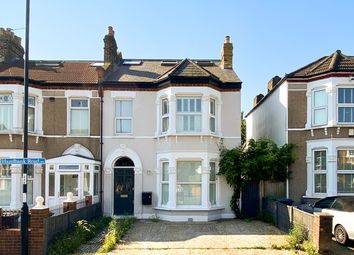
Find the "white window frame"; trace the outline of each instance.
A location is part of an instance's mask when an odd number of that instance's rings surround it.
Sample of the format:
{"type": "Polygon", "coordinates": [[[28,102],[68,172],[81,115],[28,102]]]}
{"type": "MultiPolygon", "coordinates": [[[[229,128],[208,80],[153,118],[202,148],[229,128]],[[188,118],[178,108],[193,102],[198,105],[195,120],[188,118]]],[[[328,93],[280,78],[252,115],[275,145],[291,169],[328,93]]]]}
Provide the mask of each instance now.
{"type": "Polygon", "coordinates": [[[60,187],[61,189],[61,176],[70,176],[76,175],[78,179],[77,182],[77,194],[76,196],[74,192],[73,194],[75,198],[82,196],[81,195],[80,187],[82,186],[82,185],[80,181],[80,177],[81,177],[79,172],[74,173],[72,172],[61,172],[58,174],[59,184],[58,182],[59,192],[59,196],[60,198],[64,198],[67,197],[67,194],[62,195],[61,192],[60,187]]]}
{"type": "Polygon", "coordinates": [[[168,203],[170,198],[169,189],[169,162],[167,161],[162,161],[161,163],[161,206],[167,206],[168,203]],[[165,203],[163,202],[164,198],[163,193],[163,189],[162,187],[165,185],[167,185],[168,194],[167,195],[167,202],[165,203]],[[167,180],[164,180],[164,165],[167,165],[167,180]]]}
{"type": "Polygon", "coordinates": [[[322,126],[327,124],[328,122],[328,96],[325,88],[321,88],[313,90],[312,91],[312,126],[322,126]],[[315,106],[315,93],[318,92],[322,92],[320,91],[324,91],[324,92],[326,96],[326,104],[323,106],[315,106]],[[322,110],[324,109],[326,113],[326,118],[324,122],[316,124],[315,121],[315,111],[318,110],[322,110]]]}
{"type": "Polygon", "coordinates": [[[169,106],[169,102],[168,98],[163,98],[161,102],[161,133],[163,133],[163,134],[168,132],[170,127],[169,126],[169,113],[170,111],[169,106]],[[164,120],[168,121],[167,122],[167,128],[168,129],[164,130],[164,120]],[[166,108],[165,108],[164,104],[166,101],[166,108]],[[166,109],[166,111],[164,110],[166,109]]]}
{"type": "Polygon", "coordinates": [[[203,164],[202,160],[188,160],[180,159],[182,160],[177,160],[176,165],[176,195],[175,193],[176,199],[176,203],[177,207],[198,207],[202,206],[203,202],[203,182],[202,173],[200,173],[200,180],[199,182],[195,181],[189,181],[191,182],[185,181],[178,181],[178,164],[187,162],[194,163],[198,162],[202,169],[203,164]],[[199,185],[200,187],[200,203],[191,205],[181,204],[178,203],[178,193],[177,188],[178,190],[178,185],[199,185]]]}
{"type": "Polygon", "coordinates": [[[314,149],[312,153],[313,153],[313,163],[312,167],[313,177],[313,193],[316,194],[327,194],[328,190],[328,174],[327,172],[328,166],[327,162],[328,158],[328,153],[326,149],[314,149]],[[325,174],[326,178],[326,184],[325,186],[326,192],[316,192],[315,177],[317,175],[322,175],[325,174]],[[322,169],[316,170],[316,160],[315,153],[318,152],[325,152],[326,160],[325,165],[325,169],[322,169]]]}
{"type": "Polygon", "coordinates": [[[340,122],[339,119],[339,109],[340,107],[347,108],[352,108],[353,112],[354,110],[354,98],[352,99],[353,103],[339,103],[339,89],[353,89],[354,91],[354,87],[350,86],[351,87],[338,86],[337,89],[337,96],[336,100],[337,106],[336,105],[337,122],[339,125],[344,124],[353,124],[354,122],[354,118],[352,122],[344,122],[346,121],[340,122]]]}
{"type": "MultiPolygon", "coordinates": [[[[350,170],[339,170],[338,167],[338,163],[337,164],[337,167],[336,180],[333,181],[338,182],[338,175],[341,174],[350,174],[354,175],[354,169],[350,170]]],[[[338,151],[347,151],[347,154],[350,151],[354,151],[354,148],[338,148],[337,150],[337,163],[338,162],[338,155],[338,151]]],[[[339,192],[338,190],[338,186],[336,185],[337,186],[337,190],[336,191],[338,195],[350,195],[354,194],[354,192],[339,192]]],[[[350,155],[349,158],[354,157],[354,156],[350,155]]],[[[352,185],[354,185],[353,182],[352,185]]]]}
{"type": "Polygon", "coordinates": [[[89,164],[84,164],[83,170],[82,173],[83,177],[82,175],[82,188],[83,196],[90,195],[92,195],[91,182],[91,178],[93,177],[91,173],[90,166],[89,164]],[[88,174],[89,178],[87,179],[89,179],[88,184],[88,194],[85,194],[85,174],[88,174]],[[88,166],[88,169],[85,168],[88,166]]]}
{"type": "Polygon", "coordinates": [[[90,136],[90,98],[83,98],[76,97],[72,98],[69,98],[69,103],[68,108],[69,106],[68,123],[68,131],[69,135],[74,136],[90,136]],[[87,134],[76,134],[71,132],[72,127],[71,118],[72,110],[88,110],[88,130],[87,134]],[[72,107],[71,105],[73,100],[86,100],[87,102],[87,107],[72,107]]]}
{"type": "MultiPolygon", "coordinates": [[[[198,133],[202,132],[203,127],[203,114],[202,97],[200,96],[176,96],[176,132],[179,133],[198,133]],[[178,130],[178,117],[180,116],[189,116],[188,121],[188,130],[178,130]],[[200,116],[200,130],[191,130],[190,119],[191,116],[200,116]],[[192,99],[196,100],[195,101],[195,111],[193,112],[189,111],[191,106],[190,101],[192,99]],[[183,100],[188,100],[188,110],[187,112],[184,108],[183,100]],[[196,111],[197,105],[197,100],[200,100],[200,112],[196,111]],[[181,111],[178,111],[178,100],[182,100],[181,109],[181,111]]],[[[183,123],[184,125],[184,120],[183,123]]]]}
{"type": "Polygon", "coordinates": [[[115,113],[114,120],[114,131],[116,135],[132,135],[133,133],[133,128],[134,130],[133,123],[133,114],[134,116],[133,109],[134,111],[133,99],[131,98],[118,98],[114,100],[114,115],[115,113]],[[129,117],[125,117],[117,116],[116,107],[117,102],[119,102],[120,101],[130,101],[131,103],[131,111],[132,115],[129,117]],[[130,120],[131,122],[131,128],[130,132],[122,133],[124,132],[117,132],[117,120],[130,120]]]}
{"type": "Polygon", "coordinates": [[[1,205],[0,206],[10,206],[11,201],[12,197],[12,191],[11,193],[13,183],[12,182],[12,176],[11,169],[11,165],[6,165],[6,167],[9,167],[9,175],[5,175],[7,176],[1,174],[0,176],[0,180],[5,180],[10,182],[10,191],[9,204],[5,204],[1,205]]]}
{"type": "Polygon", "coordinates": [[[216,161],[210,161],[209,163],[210,167],[209,184],[209,201],[211,205],[212,206],[216,206],[217,204],[217,165],[216,161]],[[212,203],[210,195],[211,189],[210,190],[211,185],[215,185],[215,203],[212,203]],[[215,174],[215,179],[213,180],[211,180],[212,174],[211,176],[211,171],[212,169],[211,164],[214,164],[215,170],[214,168],[215,174]]]}
{"type": "MultiPolygon", "coordinates": [[[[93,165],[93,170],[92,187],[92,195],[94,196],[98,196],[100,191],[100,165],[93,165]],[[95,184],[95,180],[97,180],[97,191],[96,193],[95,184]],[[94,177],[97,176],[97,179],[94,177]]],[[[90,185],[91,187],[91,184],[90,185]]]]}
{"type": "Polygon", "coordinates": [[[216,111],[217,113],[216,99],[214,98],[210,98],[209,107],[209,129],[211,133],[215,134],[217,131],[217,126],[216,111]],[[211,127],[211,120],[214,119],[214,129],[216,130],[212,130],[211,127]],[[212,103],[214,106],[214,114],[212,111],[212,103]]]}
{"type": "Polygon", "coordinates": [[[9,128],[2,130],[0,130],[0,132],[5,132],[9,131],[13,129],[13,116],[14,118],[13,108],[14,106],[13,97],[12,93],[0,93],[0,97],[3,97],[8,96],[10,100],[8,101],[10,102],[1,102],[0,100],[0,105],[12,105],[11,112],[9,116],[10,116],[10,119],[9,128]]]}

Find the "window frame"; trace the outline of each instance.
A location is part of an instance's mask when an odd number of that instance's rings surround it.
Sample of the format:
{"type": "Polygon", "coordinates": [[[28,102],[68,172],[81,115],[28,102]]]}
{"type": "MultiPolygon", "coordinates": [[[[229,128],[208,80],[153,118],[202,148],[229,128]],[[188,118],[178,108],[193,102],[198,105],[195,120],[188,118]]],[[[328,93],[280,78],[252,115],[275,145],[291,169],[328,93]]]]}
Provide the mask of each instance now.
{"type": "Polygon", "coordinates": [[[133,126],[133,118],[134,114],[133,109],[134,111],[133,99],[131,98],[118,98],[114,99],[114,131],[115,135],[119,135],[121,136],[128,135],[132,135],[134,127],[133,126]],[[128,117],[117,116],[117,102],[121,102],[119,101],[130,101],[131,103],[131,115],[132,116],[128,117]],[[117,132],[117,120],[130,120],[131,122],[131,128],[130,132],[117,132]]]}
{"type": "Polygon", "coordinates": [[[203,111],[202,96],[198,95],[193,96],[193,95],[189,96],[185,95],[177,95],[176,98],[176,133],[188,133],[193,134],[202,132],[203,126],[203,111]],[[182,130],[178,130],[178,117],[181,117],[180,116],[184,117],[185,116],[189,117],[188,118],[188,126],[187,130],[184,130],[184,120],[182,121],[183,123],[183,128],[182,130]],[[194,127],[194,130],[191,130],[191,124],[190,120],[191,116],[196,116],[200,117],[200,124],[199,122],[200,129],[196,130],[194,127]],[[188,111],[186,111],[185,112],[183,100],[188,100],[188,111]],[[191,99],[195,100],[194,107],[195,111],[190,111],[191,105],[191,99]],[[182,99],[181,106],[181,111],[178,110],[178,101],[182,99]],[[197,111],[197,100],[201,101],[200,102],[200,111],[197,111]]]}
{"type": "MultiPolygon", "coordinates": [[[[354,148],[346,147],[348,148],[337,148],[337,155],[336,180],[335,179],[337,186],[336,184],[337,188],[336,191],[338,195],[349,195],[354,194],[354,189],[353,192],[339,192],[338,187],[338,179],[339,175],[354,175],[354,168],[352,169],[339,169],[339,151],[344,151],[348,152],[346,153],[347,155],[349,151],[354,151],[354,148]]],[[[349,158],[354,158],[354,154],[353,156],[349,156],[349,158]]],[[[354,186],[353,182],[352,185],[354,186]]]]}
{"type": "Polygon", "coordinates": [[[72,97],[74,98],[69,98],[69,112],[68,116],[69,120],[68,123],[69,123],[68,127],[69,135],[74,136],[90,136],[90,98],[84,97],[85,98],[76,97],[72,97]],[[87,132],[86,134],[80,133],[73,133],[72,130],[72,123],[71,118],[72,114],[72,110],[87,110],[88,118],[87,128],[88,126],[87,132]],[[86,100],[87,102],[87,107],[72,107],[72,101],[74,100],[86,100]]]}
{"type": "Polygon", "coordinates": [[[320,88],[312,90],[312,102],[311,106],[312,120],[312,126],[322,126],[327,125],[328,121],[328,96],[326,90],[326,88],[320,88]],[[326,100],[326,104],[323,106],[315,106],[315,93],[320,91],[324,91],[326,100]],[[322,110],[320,109],[324,109],[326,114],[325,122],[317,124],[315,122],[315,111],[318,110],[322,110]]]}
{"type": "Polygon", "coordinates": [[[339,119],[339,109],[340,107],[345,108],[352,108],[353,111],[354,109],[354,97],[352,103],[339,103],[339,90],[342,89],[353,89],[354,91],[354,87],[352,86],[337,86],[336,106],[337,123],[340,125],[343,125],[354,124],[354,117],[352,122],[344,122],[346,121],[341,122],[339,119]]]}
{"type": "Polygon", "coordinates": [[[14,105],[13,94],[11,93],[6,93],[0,92],[0,96],[6,97],[4,96],[9,96],[11,102],[1,102],[0,100],[0,105],[10,105],[12,106],[10,112],[9,117],[10,115],[10,119],[9,128],[5,129],[0,129],[0,132],[7,132],[13,129],[13,116],[14,114],[13,109],[14,105]]]}
{"type": "Polygon", "coordinates": [[[215,134],[217,131],[217,120],[216,115],[217,111],[216,100],[215,98],[210,98],[209,105],[209,129],[211,133],[215,134]],[[211,125],[211,120],[214,119],[214,130],[212,130],[211,125]],[[212,113],[212,103],[213,101],[214,109],[214,113],[212,113]]]}
{"type": "Polygon", "coordinates": [[[10,191],[9,195],[10,193],[9,199],[9,203],[7,204],[3,204],[0,206],[10,206],[12,197],[11,188],[12,190],[12,176],[11,165],[9,164],[5,164],[5,166],[9,168],[8,170],[9,174],[7,175],[2,175],[2,173],[0,173],[0,180],[4,180],[10,183],[10,186],[9,193],[10,191]]]}
{"type": "Polygon", "coordinates": [[[161,161],[161,181],[160,179],[161,185],[161,206],[167,206],[167,205],[169,201],[169,195],[170,197],[169,190],[169,185],[170,187],[169,178],[169,161],[161,161]],[[164,203],[163,186],[166,185],[167,185],[167,198],[166,203],[164,203]],[[167,165],[167,180],[164,180],[164,165],[167,165]]]}
{"type": "Polygon", "coordinates": [[[217,204],[217,165],[216,161],[210,161],[209,164],[210,168],[209,183],[209,201],[211,206],[216,206],[217,204]],[[215,201],[216,202],[212,203],[211,198],[211,188],[210,190],[211,185],[214,185],[215,187],[214,192],[215,190],[215,201]],[[214,164],[215,179],[213,180],[211,180],[212,166],[210,165],[214,164]]]}
{"type": "Polygon", "coordinates": [[[169,102],[168,98],[162,98],[161,103],[161,133],[163,134],[168,132],[170,127],[169,126],[169,115],[170,111],[169,106],[169,102]],[[164,128],[164,119],[167,119],[167,128],[165,131],[164,128]],[[164,102],[166,102],[167,103],[166,112],[164,111],[165,107],[164,106],[164,102]]]}
{"type": "Polygon", "coordinates": [[[312,168],[313,182],[312,180],[313,186],[313,193],[316,194],[327,194],[328,190],[328,174],[327,153],[327,149],[323,149],[319,148],[318,149],[314,149],[312,153],[313,153],[313,161],[312,168]],[[316,175],[325,175],[326,180],[325,187],[325,192],[316,192],[316,184],[315,179],[316,181],[316,175]],[[316,158],[315,156],[316,152],[325,152],[325,169],[316,169],[316,158]]]}
{"type": "Polygon", "coordinates": [[[203,204],[202,197],[203,199],[202,191],[203,193],[202,187],[203,187],[202,168],[202,160],[194,160],[180,159],[182,160],[177,160],[176,165],[176,185],[176,206],[179,207],[198,207],[202,205],[203,204]],[[178,200],[178,186],[180,185],[198,185],[200,188],[200,203],[198,204],[180,204],[178,200]],[[188,163],[199,163],[201,169],[201,173],[199,174],[200,178],[200,181],[179,181],[178,178],[179,169],[178,167],[179,163],[188,163]]]}
{"type": "Polygon", "coordinates": [[[62,183],[61,180],[61,176],[71,176],[76,175],[77,177],[77,196],[74,192],[70,191],[68,191],[73,193],[73,197],[77,197],[76,198],[80,196],[80,174],[79,172],[75,173],[70,172],[66,173],[60,172],[58,177],[59,179],[59,196],[60,198],[64,198],[67,197],[67,194],[62,195],[61,192],[61,187],[62,183]]]}

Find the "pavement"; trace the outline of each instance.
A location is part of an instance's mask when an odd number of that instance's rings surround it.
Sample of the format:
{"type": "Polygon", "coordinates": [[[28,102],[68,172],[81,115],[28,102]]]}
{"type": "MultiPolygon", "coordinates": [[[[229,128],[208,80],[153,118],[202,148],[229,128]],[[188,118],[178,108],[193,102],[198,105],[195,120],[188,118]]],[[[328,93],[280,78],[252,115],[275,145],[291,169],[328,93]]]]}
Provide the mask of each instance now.
{"type": "Polygon", "coordinates": [[[140,220],[135,223],[123,239],[121,243],[116,246],[116,249],[107,254],[134,255],[180,255],[184,254],[199,255],[226,254],[224,255],[239,254],[269,254],[267,255],[276,254],[304,254],[304,253],[282,250],[272,249],[272,245],[282,246],[287,244],[287,234],[281,231],[272,225],[259,221],[227,220],[211,222],[195,223],[179,222],[181,223],[172,222],[140,220]]]}

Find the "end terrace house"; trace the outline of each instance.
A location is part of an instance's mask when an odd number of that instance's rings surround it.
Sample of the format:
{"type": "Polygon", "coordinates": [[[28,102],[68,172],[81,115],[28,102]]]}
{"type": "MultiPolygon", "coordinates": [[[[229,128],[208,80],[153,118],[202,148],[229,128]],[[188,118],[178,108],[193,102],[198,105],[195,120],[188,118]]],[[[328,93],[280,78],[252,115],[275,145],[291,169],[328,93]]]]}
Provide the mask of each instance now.
{"type": "MultiPolygon", "coordinates": [[[[223,177],[217,175],[218,169],[219,146],[234,147],[240,145],[240,101],[241,81],[233,70],[233,46],[229,37],[225,38],[221,53],[221,59],[125,59],[117,49],[113,28],[109,27],[108,32],[104,39],[104,61],[31,61],[31,83],[30,94],[35,100],[34,130],[31,134],[30,148],[36,155],[48,158],[45,167],[39,166],[34,179],[43,186],[34,195],[43,193],[49,205],[61,202],[69,190],[78,198],[91,193],[98,201],[101,190],[104,215],[132,215],[138,218],[148,218],[156,214],[162,220],[179,221],[195,220],[200,221],[234,217],[229,205],[232,192],[223,177]],[[99,184],[102,176],[102,190],[99,184]]],[[[20,112],[23,103],[22,68],[22,52],[17,59],[2,64],[0,70],[0,94],[7,98],[0,106],[6,114],[0,114],[0,120],[7,126],[1,132],[1,152],[8,153],[14,150],[21,156],[22,142],[22,128],[20,112]]],[[[8,187],[0,191],[11,201],[20,201],[20,190],[9,192],[15,179],[21,182],[19,170],[16,176],[12,171],[5,171],[1,178],[8,187]]],[[[11,170],[15,166],[1,166],[11,170]]],[[[0,154],[2,158],[13,155],[0,154]]]]}
{"type": "MultiPolygon", "coordinates": [[[[29,166],[28,185],[28,205],[32,206],[36,197],[41,195],[46,198],[46,204],[50,206],[58,204],[66,198],[67,192],[73,192],[76,199],[82,198],[87,194],[92,194],[96,202],[99,198],[100,156],[99,152],[100,124],[100,99],[98,95],[98,82],[96,68],[93,61],[29,61],[29,117],[28,121],[29,133],[29,156],[34,158],[43,157],[47,159],[47,165],[34,165],[29,166]]],[[[21,45],[21,38],[17,37],[10,29],[0,28],[0,158],[23,158],[23,107],[24,103],[23,68],[23,57],[24,51],[21,45]]],[[[22,205],[22,165],[0,165],[0,207],[20,209],[22,205]]]]}
{"type": "Polygon", "coordinates": [[[264,97],[261,93],[254,99],[254,108],[247,114],[247,137],[258,139],[262,137],[272,138],[277,144],[291,143],[296,145],[296,160],[289,170],[293,173],[287,184],[287,195],[297,202],[306,202],[327,196],[340,195],[354,195],[354,77],[354,57],[345,55],[339,50],[328,56],[325,56],[281,78],[277,76],[271,79],[268,85],[268,92],[264,97]]]}

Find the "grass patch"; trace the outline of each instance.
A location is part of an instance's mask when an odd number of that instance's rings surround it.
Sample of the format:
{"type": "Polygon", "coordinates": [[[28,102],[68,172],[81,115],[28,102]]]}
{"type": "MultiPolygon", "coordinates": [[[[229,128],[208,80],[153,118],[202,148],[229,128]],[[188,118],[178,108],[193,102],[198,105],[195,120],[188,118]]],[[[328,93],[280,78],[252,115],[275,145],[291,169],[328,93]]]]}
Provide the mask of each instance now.
{"type": "Polygon", "coordinates": [[[110,251],[114,248],[116,244],[124,235],[129,229],[133,223],[135,219],[133,218],[124,218],[118,222],[116,219],[112,219],[109,224],[108,231],[108,232],[105,236],[104,242],[100,249],[99,248],[98,253],[106,253],[110,251]]]}
{"type": "Polygon", "coordinates": [[[92,238],[109,224],[110,218],[105,217],[99,219],[92,222],[91,223],[85,220],[81,220],[77,222],[74,229],[63,233],[58,236],[53,243],[49,246],[48,251],[48,255],[55,255],[70,254],[75,252],[79,247],[81,245],[85,243],[92,238]]]}

